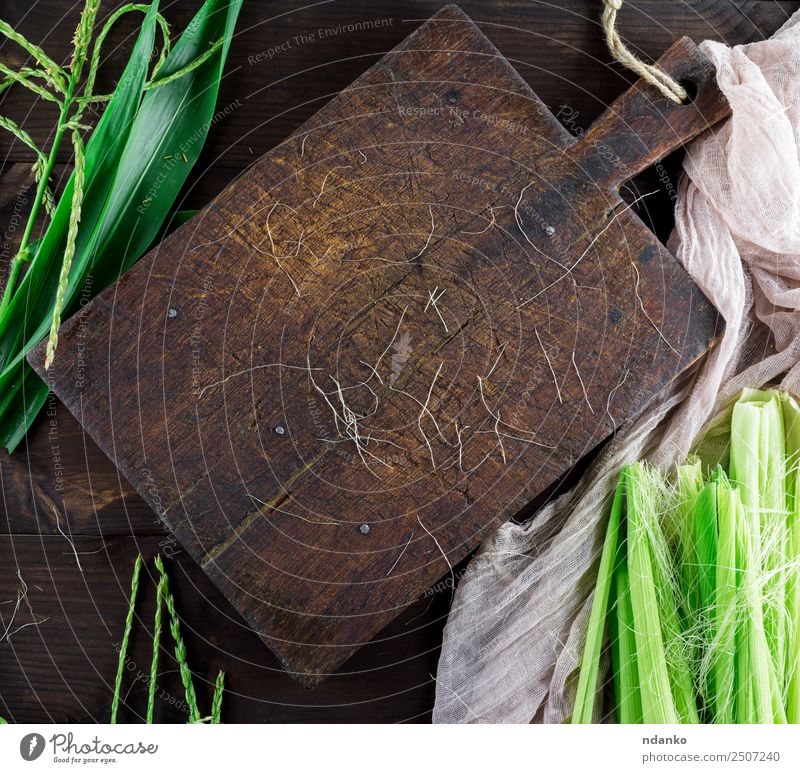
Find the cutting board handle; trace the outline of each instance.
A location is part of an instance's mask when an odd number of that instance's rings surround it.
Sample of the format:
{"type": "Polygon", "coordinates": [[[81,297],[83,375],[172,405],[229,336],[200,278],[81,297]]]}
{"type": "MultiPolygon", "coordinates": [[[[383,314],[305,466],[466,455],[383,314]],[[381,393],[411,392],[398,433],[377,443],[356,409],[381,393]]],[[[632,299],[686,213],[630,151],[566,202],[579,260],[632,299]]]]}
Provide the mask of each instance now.
{"type": "Polygon", "coordinates": [[[615,188],[686,143],[711,126],[730,114],[730,107],[716,84],[714,66],[688,37],[683,37],[670,47],[658,61],[658,65],[686,88],[690,95],[688,104],[675,104],[643,79],[638,80],[605,111],[580,138],[573,147],[573,156],[591,177],[615,188]]]}

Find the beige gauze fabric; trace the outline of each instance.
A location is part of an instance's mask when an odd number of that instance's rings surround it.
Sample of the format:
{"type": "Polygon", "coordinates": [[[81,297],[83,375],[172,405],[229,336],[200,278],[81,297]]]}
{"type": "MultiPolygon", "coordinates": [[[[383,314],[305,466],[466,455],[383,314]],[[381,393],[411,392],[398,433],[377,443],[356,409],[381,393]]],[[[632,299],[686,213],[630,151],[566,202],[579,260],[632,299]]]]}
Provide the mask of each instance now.
{"type": "Polygon", "coordinates": [[[676,225],[669,246],[726,321],[725,333],[688,384],[675,384],[630,426],[624,426],[575,487],[546,507],[525,525],[506,524],[485,542],[471,562],[454,596],[438,668],[434,722],[562,722],[571,716],[577,674],[610,500],[621,465],[646,457],[665,471],[683,459],[710,420],[733,400],[741,388],[774,382],[797,393],[800,380],[800,18],[799,11],[769,40],[731,48],[709,41],[700,47],[716,67],[718,84],[730,103],[733,114],[724,124],[695,141],[688,150],[676,206],[676,225]]]}

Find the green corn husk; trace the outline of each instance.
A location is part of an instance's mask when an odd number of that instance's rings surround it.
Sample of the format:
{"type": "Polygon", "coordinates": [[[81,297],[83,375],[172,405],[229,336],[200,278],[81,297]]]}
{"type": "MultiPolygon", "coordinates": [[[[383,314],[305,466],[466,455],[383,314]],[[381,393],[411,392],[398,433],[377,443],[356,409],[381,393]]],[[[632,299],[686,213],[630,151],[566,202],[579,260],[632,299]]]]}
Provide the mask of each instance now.
{"type": "Polygon", "coordinates": [[[736,689],[736,633],[739,623],[738,598],[737,525],[743,517],[743,507],[738,490],[732,487],[723,472],[717,479],[717,499],[718,527],[715,581],[715,614],[709,643],[712,654],[711,697],[709,708],[715,723],[728,724],[734,721],[734,697],[736,689]]]}
{"type": "Polygon", "coordinates": [[[712,722],[716,723],[800,723],[800,408],[792,396],[772,390],[745,390],[735,405],[723,415],[730,431],[730,452],[720,452],[721,422],[715,419],[713,442],[698,446],[702,456],[679,467],[673,483],[646,464],[629,465],[621,473],[614,505],[618,505],[623,492],[622,511],[613,514],[606,537],[604,559],[616,544],[616,560],[612,571],[603,560],[602,593],[595,597],[591,657],[582,664],[593,663],[591,696],[584,688],[584,699],[592,698],[590,708],[583,707],[584,722],[601,713],[594,704],[600,654],[596,640],[603,627],[597,620],[604,613],[608,626],[617,722],[626,723],[712,722]],[[704,480],[703,464],[717,468],[704,480]]]}
{"type": "Polygon", "coordinates": [[[638,667],[636,652],[633,615],[630,598],[630,586],[627,568],[627,563],[624,559],[619,561],[614,577],[615,599],[615,607],[611,619],[611,655],[616,703],[617,721],[622,724],[641,724],[643,720],[638,667]]]}
{"type": "Polygon", "coordinates": [[[604,632],[612,585],[612,578],[617,555],[619,526],[621,517],[623,496],[623,486],[618,486],[614,497],[599,568],[598,575],[587,631],[572,720],[573,724],[592,723],[598,688],[597,684],[604,632]]]}
{"type": "Polygon", "coordinates": [[[685,639],[683,622],[679,609],[679,595],[667,538],[662,529],[663,518],[659,517],[669,505],[671,493],[664,480],[656,470],[646,465],[637,465],[636,470],[642,490],[647,492],[648,507],[640,510],[649,544],[652,566],[653,586],[657,599],[661,633],[671,691],[679,722],[689,724],[698,723],[699,719],[689,654],[685,639]]]}
{"type": "Polygon", "coordinates": [[[681,580],[680,584],[682,591],[681,606],[685,620],[691,620],[695,618],[700,607],[699,591],[700,585],[699,580],[698,565],[694,558],[694,514],[697,500],[703,487],[701,462],[698,458],[687,464],[679,466],[677,472],[677,504],[671,511],[675,513],[677,522],[672,524],[671,531],[675,533],[674,542],[677,562],[680,568],[681,580]]]}
{"type": "Polygon", "coordinates": [[[787,722],[800,725],[800,475],[797,468],[800,463],[800,408],[794,398],[785,393],[781,393],[786,446],[787,494],[787,544],[789,555],[787,563],[786,586],[787,621],[786,704],[787,722]]]}
{"type": "Polygon", "coordinates": [[[704,617],[712,624],[715,599],[717,552],[717,479],[707,483],[698,495],[695,504],[692,522],[694,539],[693,544],[694,550],[692,558],[697,568],[697,580],[698,614],[704,617]]]}
{"type": "Polygon", "coordinates": [[[785,606],[784,566],[786,555],[786,508],[783,417],[775,392],[745,390],[733,411],[731,423],[730,477],[740,488],[744,509],[739,531],[739,542],[742,597],[742,631],[739,638],[741,650],[737,689],[738,719],[750,723],[768,723],[786,721],[782,698],[785,664],[784,612],[785,606]]]}
{"type": "Polygon", "coordinates": [[[699,724],[698,701],[693,677],[691,653],[687,643],[682,619],[680,615],[676,592],[672,575],[670,557],[667,544],[654,511],[650,531],[654,585],[657,595],[662,639],[664,643],[667,668],[673,699],[679,722],[683,724],[699,724]]]}
{"type": "Polygon", "coordinates": [[[800,476],[795,476],[793,495],[794,505],[791,515],[791,548],[794,564],[790,570],[790,576],[787,583],[787,616],[789,623],[789,646],[787,650],[787,691],[786,708],[787,722],[800,725],[800,569],[797,564],[800,559],[800,514],[797,509],[800,501],[800,476]]]}
{"type": "Polygon", "coordinates": [[[644,469],[638,465],[630,465],[623,472],[626,490],[627,518],[627,556],[630,586],[630,595],[634,626],[634,636],[637,656],[643,723],[648,724],[675,724],[678,719],[678,713],[675,706],[662,633],[661,621],[649,527],[654,517],[654,507],[653,492],[649,485],[652,481],[647,479],[644,469]]]}

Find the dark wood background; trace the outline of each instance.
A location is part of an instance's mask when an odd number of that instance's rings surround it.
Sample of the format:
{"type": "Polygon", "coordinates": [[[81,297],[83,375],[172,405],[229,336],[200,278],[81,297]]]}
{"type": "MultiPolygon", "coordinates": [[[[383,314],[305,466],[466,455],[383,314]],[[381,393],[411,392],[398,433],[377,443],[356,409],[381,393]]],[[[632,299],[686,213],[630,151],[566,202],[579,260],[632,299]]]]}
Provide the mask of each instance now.
{"type": "MultiPolygon", "coordinates": [[[[11,721],[107,721],[132,565],[138,551],[147,559],[160,550],[166,557],[182,618],[190,663],[197,676],[201,709],[208,709],[212,681],[220,668],[229,676],[222,718],[229,722],[274,722],[427,721],[430,716],[438,649],[451,595],[449,587],[435,586],[325,683],[311,691],[292,680],[169,535],[155,516],[60,404],[52,397],[26,440],[12,457],[0,451],[3,520],[0,524],[0,633],[4,632],[23,578],[29,592],[14,622],[12,638],[0,642],[0,715],[11,721]]],[[[269,150],[441,6],[439,2],[336,0],[315,4],[248,0],[243,8],[219,99],[219,107],[232,106],[229,116],[215,124],[179,208],[200,208],[255,158],[269,150]]],[[[572,131],[584,129],[631,80],[606,54],[599,24],[601,0],[470,2],[460,4],[517,68],[554,113],[560,113],[572,131]]],[[[656,58],[680,35],[735,44],[767,38],[800,6],[800,1],[650,0],[626,3],[620,17],[621,33],[642,56],[656,58]]],[[[64,62],[81,5],[66,0],[2,0],[0,16],[64,62]]],[[[124,684],[127,702],[120,721],[140,721],[146,700],[154,585],[146,574],[124,684]]],[[[0,223],[9,242],[19,238],[31,160],[25,148],[0,136],[0,223]]],[[[638,177],[631,189],[657,192],[639,213],[663,239],[671,226],[671,188],[677,184],[680,158],[672,157],[661,168],[638,177]]],[[[55,116],[17,89],[3,95],[0,111],[23,125],[38,141],[45,144],[55,116]]],[[[156,719],[183,722],[182,691],[174,663],[164,656],[156,719]]],[[[103,79],[108,87],[123,64],[133,22],[122,23],[109,38],[103,79]]],[[[181,30],[199,5],[199,0],[161,2],[176,31],[181,30]]],[[[0,47],[0,59],[11,66],[21,64],[20,52],[6,43],[0,47]]]]}

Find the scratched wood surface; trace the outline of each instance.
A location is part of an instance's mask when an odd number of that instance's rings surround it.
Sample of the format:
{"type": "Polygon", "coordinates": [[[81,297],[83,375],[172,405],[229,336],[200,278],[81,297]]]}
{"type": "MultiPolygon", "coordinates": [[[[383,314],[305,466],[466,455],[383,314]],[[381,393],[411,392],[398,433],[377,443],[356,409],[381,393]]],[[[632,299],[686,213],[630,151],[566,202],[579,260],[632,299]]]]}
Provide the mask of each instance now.
{"type": "MultiPolygon", "coordinates": [[[[292,672],[313,684],[328,675],[478,544],[487,532],[517,513],[704,352],[718,333],[716,315],[676,262],[618,196],[618,186],[728,114],[709,63],[688,38],[679,41],[658,61],[697,92],[690,105],[674,105],[641,82],[628,91],[576,142],[462,10],[447,6],[234,183],[211,204],[63,327],[60,358],[49,376],[53,389],[163,520],[224,595],[292,672]]],[[[30,360],[42,371],[38,351],[30,360]]]]}
{"type": "MultiPolygon", "coordinates": [[[[18,586],[17,573],[47,567],[54,577],[47,594],[71,603],[88,591],[68,580],[79,576],[73,555],[57,531],[51,501],[88,551],[101,546],[94,537],[100,533],[111,560],[94,561],[93,582],[107,590],[110,601],[98,610],[87,597],[81,610],[81,623],[67,636],[45,634],[51,623],[23,630],[13,637],[14,647],[0,647],[0,696],[6,717],[35,721],[47,718],[89,720],[107,716],[113,670],[112,635],[121,628],[126,581],[136,544],[151,552],[165,535],[149,509],[56,400],[50,417],[41,417],[24,451],[1,462],[5,519],[0,597],[12,599],[18,586]],[[45,556],[38,534],[52,534],[57,541],[45,556]],[[63,475],[53,471],[54,448],[64,459],[63,475]],[[67,658],[70,669],[53,668],[52,659],[67,658]]],[[[425,595],[408,619],[397,619],[379,637],[375,655],[365,648],[338,675],[310,693],[288,679],[190,559],[181,560],[179,599],[191,629],[189,652],[207,658],[205,642],[212,630],[220,634],[214,665],[224,666],[233,682],[228,705],[232,719],[410,720],[427,716],[432,698],[431,680],[448,594],[425,595]],[[222,611],[209,617],[209,603],[222,611]]],[[[200,206],[224,187],[242,165],[279,142],[308,115],[417,24],[412,20],[429,14],[437,3],[401,4],[384,13],[389,22],[382,28],[356,30],[282,51],[279,56],[249,64],[246,57],[283,40],[286,31],[309,30],[378,17],[373,5],[349,2],[316,7],[264,24],[272,15],[270,3],[247,3],[244,42],[234,53],[237,77],[226,81],[220,102],[242,97],[243,107],[217,126],[183,205],[200,206]],[[267,89],[252,95],[267,73],[275,80],[267,89]],[[347,58],[338,62],[345,41],[347,58]]],[[[556,113],[563,103],[570,108],[559,117],[572,132],[583,130],[625,83],[625,72],[609,65],[597,32],[595,3],[566,1],[557,8],[547,3],[464,4],[556,113]]],[[[639,2],[622,13],[627,36],[638,50],[656,58],[681,32],[736,43],[770,34],[799,4],[790,2],[699,2],[688,16],[670,2],[639,2]]],[[[662,169],[636,177],[636,190],[655,194],[634,207],[664,237],[670,228],[670,184],[675,181],[679,158],[672,158],[662,169]]],[[[12,22],[20,19],[30,35],[66,49],[70,24],[45,33],[39,19],[60,18],[68,3],[43,2],[28,16],[29,5],[11,3],[3,11],[12,22]]],[[[27,154],[3,141],[3,220],[7,224],[19,202],[14,199],[27,177],[27,154]]],[[[180,721],[182,712],[166,700],[160,706],[160,717],[180,721]]],[[[142,690],[131,691],[132,717],[143,710],[142,690]]],[[[170,9],[188,16],[190,4],[178,4],[170,9]]],[[[12,94],[12,104],[25,105],[25,99],[12,94]]]]}

